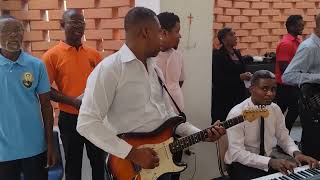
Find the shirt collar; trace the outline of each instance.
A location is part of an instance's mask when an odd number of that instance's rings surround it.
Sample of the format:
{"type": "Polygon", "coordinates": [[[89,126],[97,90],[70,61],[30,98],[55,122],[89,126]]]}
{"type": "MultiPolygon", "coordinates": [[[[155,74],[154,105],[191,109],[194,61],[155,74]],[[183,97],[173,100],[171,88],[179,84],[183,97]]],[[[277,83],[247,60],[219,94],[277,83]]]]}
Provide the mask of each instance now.
{"type": "MultiPolygon", "coordinates": [[[[73,48],[76,48],[74,47],[69,45],[63,41],[60,41],[58,45],[60,47],[65,50],[69,50],[73,48]]],[[[85,49],[85,46],[84,48],[83,44],[78,48],[81,49],[81,48],[85,49]]]]}
{"type": "Polygon", "coordinates": [[[14,62],[8,59],[1,54],[0,55],[0,65],[13,64],[15,63],[21,65],[21,66],[25,66],[26,64],[24,56],[24,52],[22,49],[21,52],[17,60],[14,62]]]}
{"type": "Polygon", "coordinates": [[[317,45],[318,46],[320,47],[320,39],[316,34],[312,33],[311,36],[312,39],[317,45]]]}
{"type": "Polygon", "coordinates": [[[120,49],[119,51],[121,55],[121,61],[124,63],[132,61],[137,59],[137,58],[134,54],[126,44],[124,44],[120,49]]]}
{"type": "Polygon", "coordinates": [[[290,41],[299,41],[300,43],[300,38],[297,37],[299,36],[295,37],[292,35],[288,33],[286,36],[286,39],[290,41]]]}
{"type": "Polygon", "coordinates": [[[252,107],[255,106],[252,100],[252,99],[251,95],[248,99],[248,105],[252,107]]]}
{"type": "MultiPolygon", "coordinates": [[[[252,96],[251,96],[247,99],[247,103],[248,107],[256,107],[259,105],[255,105],[252,100],[252,96]]],[[[272,103],[269,105],[264,106],[267,108],[272,104],[272,103]]]]}

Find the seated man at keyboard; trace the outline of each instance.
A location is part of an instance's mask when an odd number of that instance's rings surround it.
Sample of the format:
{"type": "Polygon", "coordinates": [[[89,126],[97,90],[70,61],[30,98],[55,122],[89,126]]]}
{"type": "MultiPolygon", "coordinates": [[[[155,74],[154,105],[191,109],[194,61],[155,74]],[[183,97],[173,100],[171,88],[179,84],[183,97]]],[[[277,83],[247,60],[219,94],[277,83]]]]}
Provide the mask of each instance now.
{"type": "Polygon", "coordinates": [[[250,89],[251,97],[234,107],[229,113],[227,119],[229,119],[240,115],[242,111],[251,107],[262,105],[269,111],[269,115],[266,119],[261,118],[251,122],[244,122],[233,127],[227,130],[228,142],[228,149],[225,156],[225,163],[229,165],[228,172],[232,179],[243,180],[251,179],[263,176],[279,171],[286,174],[290,171],[292,172],[295,167],[302,164],[307,163],[312,167],[318,167],[318,161],[311,157],[302,154],[289,135],[285,125],[285,119],[279,106],[273,103],[272,102],[276,93],[276,82],[274,74],[269,71],[263,70],[255,72],[251,80],[251,84],[250,89]],[[295,159],[296,163],[283,159],[275,159],[269,157],[275,144],[275,141],[284,151],[295,159]]]}

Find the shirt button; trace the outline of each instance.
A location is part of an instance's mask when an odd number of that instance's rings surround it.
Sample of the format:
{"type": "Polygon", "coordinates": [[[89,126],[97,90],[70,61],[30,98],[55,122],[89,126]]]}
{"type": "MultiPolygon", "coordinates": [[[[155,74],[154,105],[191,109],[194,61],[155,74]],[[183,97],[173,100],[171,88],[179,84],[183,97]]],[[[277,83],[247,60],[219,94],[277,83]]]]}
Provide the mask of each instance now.
{"type": "Polygon", "coordinates": [[[12,70],[11,70],[8,72],[12,72],[12,70]]]}

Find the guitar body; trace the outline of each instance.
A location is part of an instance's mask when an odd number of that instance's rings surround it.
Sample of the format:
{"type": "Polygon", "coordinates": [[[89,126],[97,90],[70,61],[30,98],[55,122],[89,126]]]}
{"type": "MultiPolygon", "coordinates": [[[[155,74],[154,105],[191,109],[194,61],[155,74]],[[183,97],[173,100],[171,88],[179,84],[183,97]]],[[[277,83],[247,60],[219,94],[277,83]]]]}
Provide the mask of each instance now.
{"type": "Polygon", "coordinates": [[[173,163],[172,154],[169,148],[169,144],[173,142],[174,138],[173,138],[175,130],[177,126],[186,121],[181,117],[177,116],[169,119],[163,124],[158,128],[152,132],[148,133],[127,133],[118,136],[134,147],[137,148],[149,147],[156,151],[160,160],[159,166],[153,169],[141,169],[133,164],[132,162],[125,159],[122,159],[115,156],[111,155],[108,160],[108,166],[115,180],[135,180],[133,179],[142,180],[155,180],[164,174],[174,172],[180,172],[186,169],[187,166],[184,164],[178,164],[174,162],[173,163]]]}
{"type": "MultiPolygon", "coordinates": [[[[178,115],[168,120],[155,130],[149,133],[126,133],[118,136],[136,148],[143,148],[148,147],[156,151],[160,161],[159,166],[153,169],[141,169],[140,167],[125,159],[122,159],[112,155],[108,159],[108,168],[115,180],[157,180],[161,176],[167,173],[181,172],[187,168],[187,164],[178,163],[174,162],[172,156],[172,152],[176,153],[192,145],[205,140],[208,136],[207,130],[213,127],[211,127],[195,133],[191,135],[177,139],[174,139],[174,133],[177,126],[186,120],[178,115]]],[[[266,118],[269,114],[268,110],[264,108],[252,109],[242,111],[242,115],[232,118],[221,123],[220,125],[226,129],[242,122],[245,120],[251,122],[261,117],[266,118]]]]}

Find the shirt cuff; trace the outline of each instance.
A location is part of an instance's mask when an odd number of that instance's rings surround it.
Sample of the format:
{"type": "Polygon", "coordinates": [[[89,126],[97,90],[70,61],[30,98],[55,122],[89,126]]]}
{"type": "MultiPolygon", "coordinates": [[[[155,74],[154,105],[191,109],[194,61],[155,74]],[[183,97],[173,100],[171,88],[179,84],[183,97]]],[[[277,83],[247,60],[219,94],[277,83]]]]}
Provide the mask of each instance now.
{"type": "Polygon", "coordinates": [[[191,135],[197,133],[201,131],[202,130],[189,123],[187,123],[191,125],[190,127],[189,125],[188,134],[189,135],[191,135]]]}
{"type": "Polygon", "coordinates": [[[201,130],[188,122],[184,122],[186,123],[183,123],[178,126],[177,126],[176,130],[176,134],[180,135],[182,137],[191,135],[200,131],[201,131],[201,130]]]}
{"type": "Polygon", "coordinates": [[[293,153],[296,151],[299,151],[300,153],[300,151],[297,146],[292,146],[291,148],[290,146],[287,153],[292,157],[293,157],[293,153]]]}
{"type": "Polygon", "coordinates": [[[119,142],[118,146],[117,147],[118,151],[113,153],[112,154],[122,159],[125,159],[128,155],[130,152],[132,148],[132,145],[128,144],[128,143],[121,139],[119,142]]]}
{"type": "Polygon", "coordinates": [[[260,156],[259,158],[259,162],[258,160],[259,164],[260,167],[262,168],[259,168],[265,171],[268,172],[269,168],[269,166],[268,165],[271,158],[269,157],[264,156],[260,156]]]}

